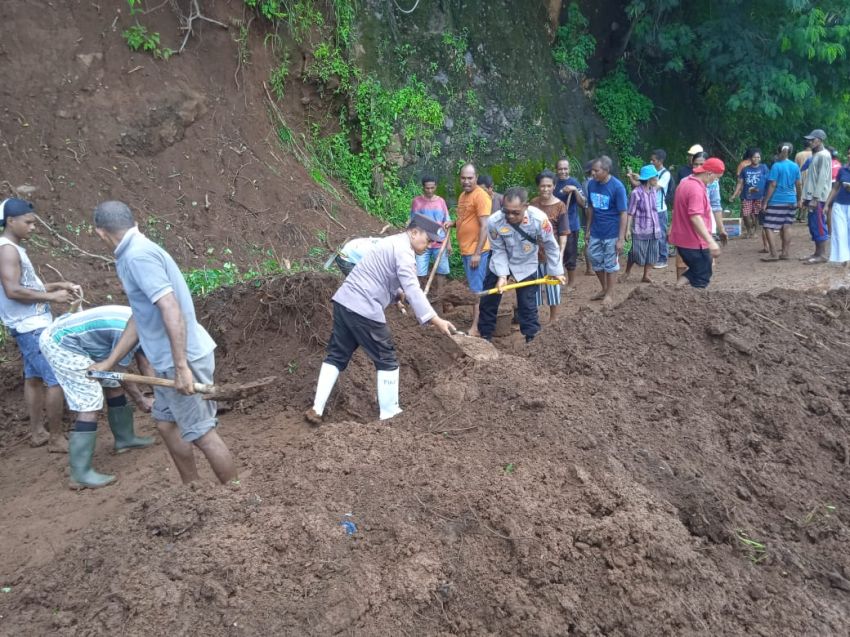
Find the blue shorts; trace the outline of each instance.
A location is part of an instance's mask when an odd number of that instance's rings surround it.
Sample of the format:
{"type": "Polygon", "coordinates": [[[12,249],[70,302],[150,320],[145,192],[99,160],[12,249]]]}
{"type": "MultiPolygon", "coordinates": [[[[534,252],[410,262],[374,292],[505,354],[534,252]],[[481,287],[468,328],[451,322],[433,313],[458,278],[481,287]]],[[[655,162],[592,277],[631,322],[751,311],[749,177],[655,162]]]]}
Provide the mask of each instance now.
{"type": "Polygon", "coordinates": [[[481,254],[480,262],[477,268],[472,268],[470,262],[472,255],[462,257],[463,264],[468,284],[471,291],[475,293],[483,291],[484,278],[487,276],[490,251],[481,254]]]}
{"type": "MultiPolygon", "coordinates": [[[[420,255],[416,255],[417,276],[423,277],[428,275],[432,261],[436,259],[441,248],[434,248],[428,247],[424,253],[420,255]]],[[[447,250],[443,252],[437,267],[437,274],[444,275],[448,275],[450,271],[448,254],[447,250]]]]}
{"type": "Polygon", "coordinates": [[[25,379],[40,378],[49,388],[59,384],[50,365],[42,353],[39,344],[40,335],[46,328],[41,328],[30,332],[20,333],[10,329],[11,334],[15,337],[23,358],[25,379]]]}
{"type": "Polygon", "coordinates": [[[820,242],[829,240],[829,233],[827,228],[824,210],[824,202],[819,202],[816,208],[809,209],[808,216],[808,226],[812,240],[816,242],[820,242]]]}
{"type": "Polygon", "coordinates": [[[616,248],[617,238],[605,239],[601,239],[591,236],[588,247],[588,251],[593,271],[598,272],[614,273],[619,271],[620,267],[616,248]]]}

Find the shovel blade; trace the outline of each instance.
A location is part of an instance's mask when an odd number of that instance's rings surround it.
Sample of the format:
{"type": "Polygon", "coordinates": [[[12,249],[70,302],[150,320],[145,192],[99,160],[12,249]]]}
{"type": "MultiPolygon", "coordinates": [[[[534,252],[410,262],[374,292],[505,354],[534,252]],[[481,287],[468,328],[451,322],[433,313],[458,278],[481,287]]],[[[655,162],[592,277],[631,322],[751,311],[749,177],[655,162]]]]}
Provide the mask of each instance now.
{"type": "Polygon", "coordinates": [[[492,343],[484,339],[460,334],[455,334],[450,337],[458,347],[465,355],[474,360],[483,362],[496,360],[499,356],[499,352],[492,343]]]}
{"type": "Polygon", "coordinates": [[[257,393],[273,383],[277,380],[277,376],[269,376],[258,380],[241,383],[230,383],[213,386],[213,391],[202,397],[207,400],[238,400],[257,393]]]}

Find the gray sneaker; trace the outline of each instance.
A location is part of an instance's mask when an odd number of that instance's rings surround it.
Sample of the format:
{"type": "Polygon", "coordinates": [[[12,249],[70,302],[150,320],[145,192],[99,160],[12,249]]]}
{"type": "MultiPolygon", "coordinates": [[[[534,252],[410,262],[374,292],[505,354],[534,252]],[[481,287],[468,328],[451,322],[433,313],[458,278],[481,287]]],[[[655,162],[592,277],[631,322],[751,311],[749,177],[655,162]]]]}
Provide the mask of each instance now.
{"type": "Polygon", "coordinates": [[[668,266],[667,262],[664,262],[656,264],[653,267],[653,269],[664,269],[668,267],[668,266]]]}

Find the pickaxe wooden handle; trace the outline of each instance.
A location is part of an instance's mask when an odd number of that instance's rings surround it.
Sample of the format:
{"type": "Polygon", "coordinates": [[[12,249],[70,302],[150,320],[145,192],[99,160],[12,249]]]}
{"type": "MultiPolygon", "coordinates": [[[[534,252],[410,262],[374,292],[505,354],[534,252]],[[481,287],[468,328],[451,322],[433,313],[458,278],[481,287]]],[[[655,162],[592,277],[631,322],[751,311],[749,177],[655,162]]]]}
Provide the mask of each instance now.
{"type": "MultiPolygon", "coordinates": [[[[90,370],[85,373],[87,378],[99,380],[111,380],[119,382],[125,382],[141,383],[164,387],[175,387],[175,381],[173,380],[156,377],[110,371],[94,371],[90,370]]],[[[213,393],[217,390],[215,385],[197,383],[193,383],[195,391],[199,393],[213,393]]]]}

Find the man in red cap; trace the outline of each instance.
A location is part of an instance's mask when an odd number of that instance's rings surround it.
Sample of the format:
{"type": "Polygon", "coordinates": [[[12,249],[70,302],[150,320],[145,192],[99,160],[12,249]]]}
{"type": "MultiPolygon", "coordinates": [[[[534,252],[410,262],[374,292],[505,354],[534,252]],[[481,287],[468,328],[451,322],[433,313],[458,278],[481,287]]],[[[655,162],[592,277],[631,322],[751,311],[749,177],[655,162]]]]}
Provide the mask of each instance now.
{"type": "Polygon", "coordinates": [[[707,191],[708,185],[720,178],[725,170],[724,162],[718,158],[710,157],[702,165],[694,167],[693,173],[682,180],[675,191],[672,223],[669,236],[671,243],[677,247],[678,253],[686,264],[687,268],[677,281],[677,286],[688,284],[696,288],[706,288],[711,280],[713,259],[720,254],[720,248],[710,232],[712,212],[707,191]]]}

